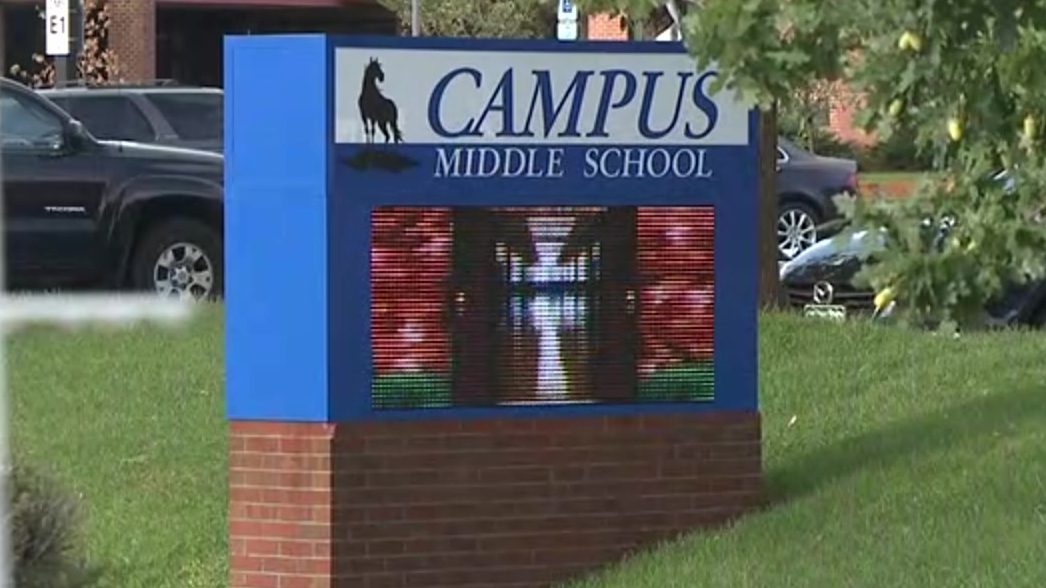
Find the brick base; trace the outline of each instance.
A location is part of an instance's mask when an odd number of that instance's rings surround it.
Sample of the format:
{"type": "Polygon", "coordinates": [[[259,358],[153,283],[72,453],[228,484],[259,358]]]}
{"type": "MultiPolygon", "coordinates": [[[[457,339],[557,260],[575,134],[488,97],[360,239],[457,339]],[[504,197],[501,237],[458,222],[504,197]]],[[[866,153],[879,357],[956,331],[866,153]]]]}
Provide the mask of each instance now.
{"type": "Polygon", "coordinates": [[[726,523],[760,504],[761,478],[760,427],[758,413],[700,415],[686,414],[634,417],[376,423],[331,425],[236,422],[231,424],[230,493],[231,586],[239,588],[286,587],[545,587],[614,561],[636,549],[696,528],[726,523]]]}

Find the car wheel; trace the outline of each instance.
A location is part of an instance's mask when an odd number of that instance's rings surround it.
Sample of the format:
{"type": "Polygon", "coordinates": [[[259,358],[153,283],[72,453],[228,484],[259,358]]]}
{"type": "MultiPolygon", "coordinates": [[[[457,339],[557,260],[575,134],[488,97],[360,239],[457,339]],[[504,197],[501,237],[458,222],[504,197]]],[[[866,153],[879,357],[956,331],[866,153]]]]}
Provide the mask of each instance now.
{"type": "Polygon", "coordinates": [[[223,292],[223,255],[221,238],[216,230],[201,222],[189,219],[173,219],[157,225],[148,231],[140,242],[132,267],[132,282],[136,289],[155,292],[161,296],[189,300],[205,300],[220,297],[223,292]]]}
{"type": "Polygon", "coordinates": [[[780,205],[777,222],[777,237],[779,254],[782,259],[789,260],[795,257],[817,242],[819,219],[818,214],[809,206],[799,202],[787,202],[780,205]]]}

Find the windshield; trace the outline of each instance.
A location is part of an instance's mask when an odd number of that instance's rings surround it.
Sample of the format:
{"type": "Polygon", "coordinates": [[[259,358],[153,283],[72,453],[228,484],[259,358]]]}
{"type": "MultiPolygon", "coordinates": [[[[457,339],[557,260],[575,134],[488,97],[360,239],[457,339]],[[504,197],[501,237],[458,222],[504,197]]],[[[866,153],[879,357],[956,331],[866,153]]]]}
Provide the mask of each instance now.
{"type": "Polygon", "coordinates": [[[53,113],[29,100],[21,98],[14,93],[2,93],[0,97],[0,135],[5,145],[30,147],[49,146],[61,140],[63,129],[62,121],[53,113]]]}

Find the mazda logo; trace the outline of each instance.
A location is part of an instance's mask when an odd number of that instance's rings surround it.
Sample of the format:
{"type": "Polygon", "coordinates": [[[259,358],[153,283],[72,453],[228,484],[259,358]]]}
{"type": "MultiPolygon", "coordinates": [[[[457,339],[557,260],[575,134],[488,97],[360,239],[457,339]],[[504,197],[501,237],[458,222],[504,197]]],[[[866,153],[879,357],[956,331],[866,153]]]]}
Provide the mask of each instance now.
{"type": "Polygon", "coordinates": [[[829,282],[819,282],[813,286],[813,300],[816,304],[827,305],[832,303],[834,296],[834,288],[829,282]]]}

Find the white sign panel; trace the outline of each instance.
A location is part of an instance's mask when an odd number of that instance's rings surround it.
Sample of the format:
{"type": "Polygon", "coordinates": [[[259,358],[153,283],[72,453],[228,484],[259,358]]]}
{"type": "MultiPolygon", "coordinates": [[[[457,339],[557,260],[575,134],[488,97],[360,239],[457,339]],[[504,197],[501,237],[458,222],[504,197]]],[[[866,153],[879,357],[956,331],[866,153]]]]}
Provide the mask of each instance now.
{"type": "Polygon", "coordinates": [[[62,56],[70,54],[69,9],[69,0],[47,0],[45,11],[45,24],[46,54],[53,56],[62,56]]]}
{"type": "MultiPolygon", "coordinates": [[[[365,127],[365,121],[394,121],[394,140],[412,144],[453,144],[672,145],[747,145],[749,141],[749,107],[728,90],[713,95],[710,88],[719,73],[714,70],[697,72],[692,57],[684,53],[626,53],[423,50],[376,48],[339,48],[335,57],[335,139],[337,143],[364,143],[375,138],[374,124],[365,127]]],[[[380,123],[376,140],[381,141],[380,123]]]]}
{"type": "Polygon", "coordinates": [[[557,39],[563,41],[575,41],[578,37],[578,25],[577,21],[560,21],[557,25],[557,39]]]}

